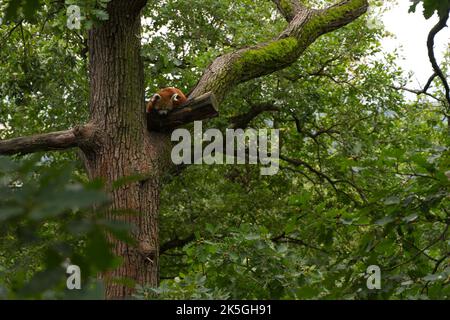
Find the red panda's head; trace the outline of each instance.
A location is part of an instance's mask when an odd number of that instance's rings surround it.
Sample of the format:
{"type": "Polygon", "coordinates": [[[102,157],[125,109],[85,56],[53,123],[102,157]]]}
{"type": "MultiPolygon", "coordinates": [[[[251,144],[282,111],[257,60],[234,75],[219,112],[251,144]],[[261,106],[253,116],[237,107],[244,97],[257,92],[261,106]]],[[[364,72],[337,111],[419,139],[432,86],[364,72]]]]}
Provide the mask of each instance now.
{"type": "Polygon", "coordinates": [[[155,93],[147,105],[147,114],[154,110],[161,114],[167,114],[171,110],[181,105],[187,101],[186,96],[178,89],[173,87],[170,87],[159,90],[156,94],[155,93]]]}

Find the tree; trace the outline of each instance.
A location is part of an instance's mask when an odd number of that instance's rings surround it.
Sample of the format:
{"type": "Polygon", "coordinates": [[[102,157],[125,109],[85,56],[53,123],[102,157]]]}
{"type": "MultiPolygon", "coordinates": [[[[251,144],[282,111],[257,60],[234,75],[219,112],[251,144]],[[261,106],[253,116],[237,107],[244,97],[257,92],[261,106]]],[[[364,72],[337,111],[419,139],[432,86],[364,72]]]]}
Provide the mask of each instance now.
{"type": "MultiPolygon", "coordinates": [[[[0,141],[0,154],[23,154],[39,151],[58,150],[76,147],[82,151],[85,167],[90,179],[102,178],[111,194],[111,206],[107,214],[110,219],[115,219],[113,211],[118,209],[134,211],[140,214],[123,216],[126,221],[138,226],[133,235],[138,244],[134,247],[112,238],[114,253],[123,258],[123,264],[118,268],[104,275],[107,280],[106,294],[108,298],[121,298],[131,295],[133,289],[113,281],[112,278],[130,278],[141,284],[158,285],[159,259],[158,214],[160,193],[162,178],[171,167],[170,158],[170,140],[168,134],[148,131],[144,109],[144,72],[140,53],[141,11],[146,4],[145,0],[113,1],[107,5],[108,20],[90,30],[88,35],[90,94],[89,101],[89,123],[69,130],[40,135],[0,141]],[[130,176],[139,177],[127,184],[115,189],[110,188],[118,180],[130,176]]],[[[306,49],[320,36],[338,29],[355,20],[367,10],[367,0],[344,0],[325,9],[310,9],[297,0],[273,0],[275,4],[288,23],[284,31],[272,40],[236,50],[218,57],[208,66],[190,95],[191,99],[212,91],[220,104],[236,85],[269,74],[287,67],[299,59],[306,49]]]]}

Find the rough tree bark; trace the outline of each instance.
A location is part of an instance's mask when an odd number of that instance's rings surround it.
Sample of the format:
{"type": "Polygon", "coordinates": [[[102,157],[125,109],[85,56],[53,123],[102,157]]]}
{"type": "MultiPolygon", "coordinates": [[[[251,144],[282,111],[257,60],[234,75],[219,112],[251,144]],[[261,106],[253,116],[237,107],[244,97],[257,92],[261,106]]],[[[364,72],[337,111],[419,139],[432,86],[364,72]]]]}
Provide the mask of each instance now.
{"type": "MultiPolygon", "coordinates": [[[[134,290],[111,280],[115,278],[129,278],[139,284],[158,285],[159,244],[158,233],[158,217],[161,177],[170,168],[170,140],[168,134],[148,131],[144,104],[144,77],[140,54],[140,13],[147,0],[113,0],[108,4],[109,20],[89,32],[90,78],[90,121],[88,125],[66,131],[0,141],[0,154],[26,153],[76,147],[81,148],[89,177],[102,179],[111,194],[112,203],[107,214],[110,219],[117,219],[113,212],[118,209],[132,210],[140,214],[119,217],[137,226],[134,232],[138,245],[132,246],[111,238],[114,253],[123,258],[123,265],[103,276],[107,279],[106,297],[110,299],[129,297],[134,290]],[[142,180],[113,189],[112,183],[126,176],[141,176],[142,180]]],[[[324,10],[316,10],[305,7],[299,0],[272,0],[288,23],[286,29],[271,41],[218,57],[207,69],[189,97],[194,98],[213,91],[219,104],[231,89],[238,84],[285,68],[297,60],[308,46],[321,35],[339,28],[354,20],[365,12],[368,5],[366,0],[345,0],[324,10]]],[[[193,119],[187,112],[186,118],[193,119]]]]}
{"type": "Polygon", "coordinates": [[[132,294],[132,289],[124,285],[109,280],[115,278],[129,278],[141,284],[157,285],[159,256],[158,223],[157,216],[159,205],[160,177],[169,161],[167,157],[170,146],[168,136],[156,133],[148,134],[144,109],[144,76],[140,53],[140,13],[147,0],[132,0],[130,1],[113,1],[108,5],[109,20],[100,26],[89,31],[88,40],[90,63],[90,112],[91,120],[102,134],[95,138],[101,142],[96,149],[83,148],[88,175],[91,179],[101,178],[111,193],[112,202],[108,215],[109,219],[117,219],[113,212],[117,209],[132,210],[141,214],[120,217],[125,220],[136,225],[135,237],[139,246],[133,247],[111,238],[114,253],[124,259],[123,265],[107,275],[106,298],[123,298],[132,294]],[[141,174],[143,180],[125,185],[115,189],[110,188],[113,182],[123,177],[141,174]]]}

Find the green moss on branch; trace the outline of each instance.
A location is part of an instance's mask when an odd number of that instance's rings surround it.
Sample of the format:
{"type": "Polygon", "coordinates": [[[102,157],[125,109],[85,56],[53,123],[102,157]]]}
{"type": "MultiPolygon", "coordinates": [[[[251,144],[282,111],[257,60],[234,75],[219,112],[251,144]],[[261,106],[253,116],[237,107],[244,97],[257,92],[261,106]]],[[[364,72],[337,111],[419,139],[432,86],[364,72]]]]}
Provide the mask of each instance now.
{"type": "Polygon", "coordinates": [[[298,48],[298,40],[293,37],[283,38],[269,43],[258,48],[254,48],[244,52],[235,64],[238,71],[252,73],[262,68],[269,69],[282,65],[292,60],[298,48]]]}

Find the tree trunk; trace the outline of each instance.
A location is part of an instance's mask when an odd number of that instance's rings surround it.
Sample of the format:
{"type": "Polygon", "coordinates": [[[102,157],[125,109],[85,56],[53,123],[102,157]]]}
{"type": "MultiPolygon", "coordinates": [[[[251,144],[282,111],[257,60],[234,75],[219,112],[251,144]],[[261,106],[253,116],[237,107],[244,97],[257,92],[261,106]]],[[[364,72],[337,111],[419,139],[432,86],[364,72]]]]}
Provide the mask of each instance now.
{"type": "Polygon", "coordinates": [[[101,143],[93,150],[83,150],[87,170],[90,178],[103,180],[112,197],[112,203],[107,214],[109,219],[124,220],[136,226],[133,235],[137,241],[137,245],[130,245],[109,237],[113,247],[113,253],[123,258],[122,266],[102,276],[106,281],[106,298],[111,299],[129,297],[133,292],[133,288],[125,286],[124,281],[117,282],[113,279],[133,280],[138,284],[156,286],[158,282],[159,243],[158,238],[158,215],[161,176],[169,154],[169,139],[165,134],[149,134],[147,130],[144,103],[144,82],[143,67],[140,55],[140,12],[146,1],[142,0],[132,1],[113,1],[108,5],[109,20],[89,32],[90,66],[90,83],[91,87],[90,102],[91,121],[99,128],[101,143]],[[140,178],[114,189],[112,184],[123,177],[137,176],[140,178]],[[117,214],[117,210],[135,211],[135,214],[117,214]]]}

